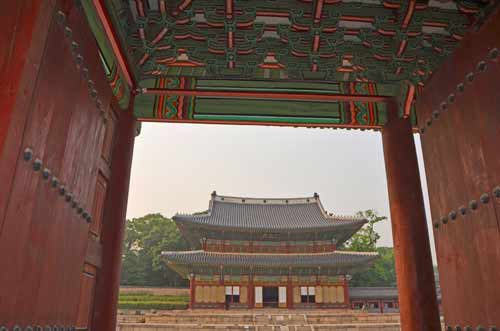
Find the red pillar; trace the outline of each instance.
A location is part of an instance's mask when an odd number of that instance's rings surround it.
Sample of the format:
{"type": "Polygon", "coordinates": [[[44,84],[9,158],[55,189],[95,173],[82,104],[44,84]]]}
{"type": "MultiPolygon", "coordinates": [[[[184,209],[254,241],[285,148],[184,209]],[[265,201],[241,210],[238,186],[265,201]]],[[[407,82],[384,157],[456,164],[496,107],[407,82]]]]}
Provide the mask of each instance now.
{"type": "Polygon", "coordinates": [[[349,287],[349,283],[346,276],[344,276],[344,280],[343,284],[344,288],[344,302],[347,307],[350,307],[349,287]]]}
{"type": "Polygon", "coordinates": [[[122,253],[122,245],[124,238],[127,204],[136,125],[131,110],[124,111],[117,111],[119,117],[117,125],[113,154],[111,164],[111,174],[105,205],[102,230],[102,268],[97,276],[93,330],[116,330],[117,305],[119,290],[122,253]]]}
{"type": "Polygon", "coordinates": [[[190,296],[189,305],[189,309],[193,309],[194,305],[195,293],[195,276],[196,275],[192,274],[190,276],[190,296]]]}
{"type": "Polygon", "coordinates": [[[287,284],[286,294],[287,308],[289,309],[293,309],[293,288],[290,274],[288,277],[287,284]]]}
{"type": "Polygon", "coordinates": [[[397,104],[388,102],[388,123],[382,128],[382,134],[390,207],[395,259],[400,306],[401,324],[402,331],[440,331],[440,325],[432,261],[431,257],[428,233],[416,153],[412,130],[409,120],[397,117],[397,104]]]}
{"type": "Polygon", "coordinates": [[[255,308],[255,291],[253,283],[253,276],[251,275],[249,276],[248,291],[248,308],[255,308]]]}

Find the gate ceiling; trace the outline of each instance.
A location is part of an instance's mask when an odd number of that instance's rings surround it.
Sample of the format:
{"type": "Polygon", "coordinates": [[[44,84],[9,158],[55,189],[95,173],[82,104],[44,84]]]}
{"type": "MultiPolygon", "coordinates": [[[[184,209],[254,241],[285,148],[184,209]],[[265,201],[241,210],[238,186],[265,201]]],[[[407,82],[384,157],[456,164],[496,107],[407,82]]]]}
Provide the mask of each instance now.
{"type": "Polygon", "coordinates": [[[433,72],[452,53],[468,30],[477,28],[496,5],[497,1],[465,0],[452,1],[440,0],[418,1],[402,0],[165,0],[93,0],[94,7],[88,6],[87,12],[97,38],[110,80],[117,85],[130,85],[138,94],[135,99],[135,115],[142,120],[334,127],[377,128],[384,124],[386,116],[385,98],[395,96],[400,101],[400,113],[416,123],[413,101],[415,93],[419,93],[433,72]]]}

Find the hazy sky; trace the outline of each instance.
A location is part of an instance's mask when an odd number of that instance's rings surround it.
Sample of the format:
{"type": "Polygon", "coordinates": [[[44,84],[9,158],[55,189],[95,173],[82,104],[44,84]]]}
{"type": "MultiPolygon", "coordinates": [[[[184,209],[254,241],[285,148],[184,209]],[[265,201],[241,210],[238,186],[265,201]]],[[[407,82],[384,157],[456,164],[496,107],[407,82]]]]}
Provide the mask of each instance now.
{"type": "MultiPolygon", "coordinates": [[[[127,218],[139,217],[149,213],[159,212],[170,218],[177,212],[197,212],[207,209],[211,191],[216,190],[218,194],[251,197],[273,198],[313,196],[314,191],[318,193],[326,210],[338,214],[353,214],[359,210],[374,209],[381,215],[390,216],[381,136],[379,132],[273,127],[147,123],[143,123],[141,135],[136,137],[127,218]]],[[[389,219],[376,227],[382,237],[378,246],[393,246],[389,219]]],[[[419,138],[416,134],[417,153],[419,157],[421,173],[425,186],[419,138]]],[[[429,228],[432,229],[429,216],[427,190],[424,189],[429,228]]],[[[434,245],[432,241],[432,253],[435,260],[434,245]]]]}

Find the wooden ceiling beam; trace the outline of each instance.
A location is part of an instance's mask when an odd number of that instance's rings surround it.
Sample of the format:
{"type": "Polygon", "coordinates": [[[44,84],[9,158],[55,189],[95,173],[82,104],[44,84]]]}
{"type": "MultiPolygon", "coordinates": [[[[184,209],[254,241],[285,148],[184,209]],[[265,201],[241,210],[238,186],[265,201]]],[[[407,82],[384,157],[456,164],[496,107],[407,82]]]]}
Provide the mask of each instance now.
{"type": "Polygon", "coordinates": [[[373,95],[339,94],[315,93],[300,93],[278,92],[243,91],[217,90],[204,90],[182,89],[143,88],[139,92],[143,94],[160,95],[168,95],[215,98],[240,98],[249,99],[272,100],[284,100],[307,101],[316,101],[329,102],[348,101],[371,102],[385,102],[393,96],[373,95]]]}
{"type": "Polygon", "coordinates": [[[107,37],[111,45],[114,54],[117,60],[120,69],[124,76],[124,78],[131,89],[134,89],[136,86],[135,81],[132,75],[132,70],[130,69],[126,59],[120,47],[118,38],[106,8],[103,0],[92,0],[97,14],[102,24],[107,37]]]}
{"type": "Polygon", "coordinates": [[[240,121],[218,120],[183,120],[162,118],[162,119],[143,117],[138,117],[137,120],[141,122],[161,123],[194,124],[199,124],[232,125],[255,126],[266,126],[285,127],[308,128],[324,128],[343,129],[374,130],[379,130],[383,127],[380,125],[370,125],[348,124],[317,123],[288,123],[268,121],[269,122],[251,121],[240,121]]]}

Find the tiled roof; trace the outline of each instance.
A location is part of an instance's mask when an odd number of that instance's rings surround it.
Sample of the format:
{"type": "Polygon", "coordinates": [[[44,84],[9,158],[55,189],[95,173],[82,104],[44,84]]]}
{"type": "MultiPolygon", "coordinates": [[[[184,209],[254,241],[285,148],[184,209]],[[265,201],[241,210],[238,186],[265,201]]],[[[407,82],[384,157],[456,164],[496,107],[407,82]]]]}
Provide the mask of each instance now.
{"type": "Polygon", "coordinates": [[[398,299],[398,291],[396,287],[353,287],[349,289],[349,295],[351,300],[373,299],[398,299]]]}
{"type": "Polygon", "coordinates": [[[262,254],[228,253],[210,252],[199,250],[194,251],[179,251],[163,252],[162,255],[167,261],[174,264],[220,266],[262,266],[277,267],[281,266],[302,267],[312,266],[317,267],[321,266],[326,267],[349,267],[359,265],[367,265],[378,257],[377,253],[369,253],[338,251],[325,253],[301,254],[262,254]]]}
{"type": "Polygon", "coordinates": [[[347,229],[352,228],[356,231],[367,221],[363,218],[355,217],[334,216],[328,213],[323,209],[318,194],[312,197],[288,199],[262,199],[220,196],[213,193],[208,212],[191,215],[177,215],[172,218],[179,223],[192,223],[205,226],[211,226],[227,228],[235,228],[251,230],[269,230],[273,231],[288,230],[326,229],[330,228],[347,229]]]}
{"type": "MultiPolygon", "coordinates": [[[[352,300],[359,300],[368,299],[366,300],[375,299],[398,299],[398,291],[397,287],[351,287],[349,290],[349,295],[352,300]]],[[[441,292],[440,287],[436,287],[436,291],[438,302],[442,301],[441,300],[441,292]]]]}

